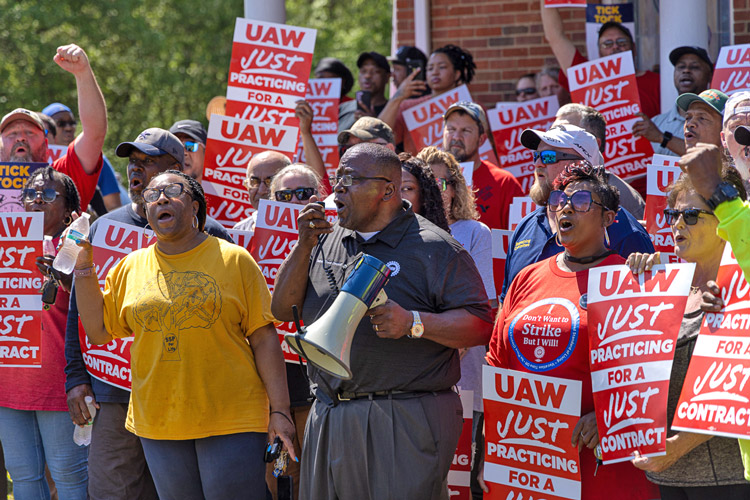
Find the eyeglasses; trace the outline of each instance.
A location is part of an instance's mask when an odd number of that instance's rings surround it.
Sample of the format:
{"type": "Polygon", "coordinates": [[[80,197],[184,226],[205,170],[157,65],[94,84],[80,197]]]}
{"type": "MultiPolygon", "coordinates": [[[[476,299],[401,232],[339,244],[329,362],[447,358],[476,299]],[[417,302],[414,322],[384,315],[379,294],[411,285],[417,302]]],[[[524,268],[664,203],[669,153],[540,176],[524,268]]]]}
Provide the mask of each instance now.
{"type": "Polygon", "coordinates": [[[590,209],[592,204],[596,204],[608,210],[603,204],[593,200],[591,192],[586,190],[580,190],[575,192],[569,196],[561,190],[552,190],[548,200],[548,207],[551,212],[556,212],[561,210],[570,202],[575,212],[588,212],[590,209]]]}
{"type": "Polygon", "coordinates": [[[615,44],[620,48],[625,48],[629,47],[630,43],[630,39],[622,37],[624,38],[619,38],[615,40],[606,40],[599,43],[599,47],[602,48],[608,49],[612,48],[615,44]]]}
{"type": "Polygon", "coordinates": [[[352,185],[353,181],[368,180],[382,180],[387,182],[391,182],[391,180],[384,177],[374,177],[358,176],[354,176],[347,174],[345,174],[340,176],[334,175],[329,176],[329,181],[332,187],[336,185],[340,182],[344,187],[348,187],[352,185]]]}
{"type": "Polygon", "coordinates": [[[66,128],[64,127],[70,126],[74,127],[77,125],[77,121],[73,120],[65,121],[67,120],[59,120],[61,121],[56,121],[56,125],[61,128],[66,128]]]}
{"type": "Polygon", "coordinates": [[[253,176],[245,180],[246,187],[251,188],[258,188],[262,181],[266,187],[270,187],[272,179],[272,177],[267,177],[262,180],[257,177],[253,176]]]}
{"type": "Polygon", "coordinates": [[[545,150],[541,151],[533,151],[533,159],[535,163],[540,157],[543,164],[547,165],[556,163],[560,161],[567,160],[582,160],[583,158],[579,156],[566,153],[559,152],[551,150],[545,150]]]}
{"type": "Polygon", "coordinates": [[[280,190],[276,191],[274,194],[276,201],[285,202],[291,201],[293,196],[297,198],[297,200],[301,201],[308,200],[315,192],[315,188],[308,188],[303,188],[280,190]]]}
{"type": "Polygon", "coordinates": [[[439,187],[441,191],[446,191],[448,187],[448,186],[452,186],[455,185],[455,181],[451,179],[445,178],[437,178],[436,180],[439,187]]]}
{"type": "Polygon", "coordinates": [[[676,225],[681,215],[686,225],[695,225],[699,218],[700,214],[714,215],[712,211],[695,208],[691,208],[680,211],[672,209],[664,209],[663,213],[666,217],[667,223],[671,226],[676,225]]]}
{"type": "Polygon", "coordinates": [[[41,197],[42,201],[46,203],[53,203],[57,196],[62,194],[51,188],[46,188],[42,190],[37,190],[29,188],[23,189],[23,197],[26,202],[31,202],[35,201],[37,197],[41,197]]]}
{"type": "Polygon", "coordinates": [[[191,152],[197,152],[199,149],[200,143],[191,141],[185,141],[184,146],[186,151],[191,152]]]}
{"type": "Polygon", "coordinates": [[[156,202],[160,197],[163,192],[166,198],[171,199],[178,197],[184,192],[184,186],[180,183],[172,183],[162,188],[148,188],[142,191],[142,198],[148,203],[156,202]]]}
{"type": "Polygon", "coordinates": [[[527,87],[529,88],[516,89],[515,94],[516,92],[516,96],[518,96],[522,94],[531,95],[537,92],[537,88],[527,87]]]}

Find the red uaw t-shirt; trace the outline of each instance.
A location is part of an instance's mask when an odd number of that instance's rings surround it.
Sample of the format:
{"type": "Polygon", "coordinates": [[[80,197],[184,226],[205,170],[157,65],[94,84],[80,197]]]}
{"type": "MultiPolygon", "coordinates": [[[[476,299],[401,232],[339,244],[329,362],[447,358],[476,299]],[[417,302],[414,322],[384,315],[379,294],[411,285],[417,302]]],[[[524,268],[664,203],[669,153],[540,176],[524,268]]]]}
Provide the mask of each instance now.
{"type": "MultiPolygon", "coordinates": [[[[594,411],[589,360],[589,350],[586,309],[582,306],[582,297],[587,292],[588,270],[575,273],[561,270],[554,256],[525,268],[516,276],[509,289],[491,339],[487,358],[489,365],[566,379],[582,381],[581,416],[594,411]]],[[[583,447],[580,456],[581,464],[582,500],[645,500],[659,497],[658,487],[647,479],[644,473],[629,462],[600,466],[594,477],[596,465],[593,450],[583,447]]],[[[620,255],[611,255],[598,266],[624,264],[625,260],[620,255]]]]}
{"type": "Polygon", "coordinates": [[[511,173],[487,161],[483,160],[478,168],[474,170],[472,182],[480,221],[492,229],[508,229],[509,208],[514,198],[524,196],[520,183],[511,173]]]}

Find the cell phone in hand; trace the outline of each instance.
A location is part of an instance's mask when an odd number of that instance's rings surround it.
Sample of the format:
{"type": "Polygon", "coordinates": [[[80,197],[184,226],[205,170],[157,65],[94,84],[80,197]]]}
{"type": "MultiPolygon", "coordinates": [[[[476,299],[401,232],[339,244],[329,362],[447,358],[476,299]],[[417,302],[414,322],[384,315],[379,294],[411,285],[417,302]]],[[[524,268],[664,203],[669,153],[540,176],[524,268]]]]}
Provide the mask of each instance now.
{"type": "Polygon", "coordinates": [[[293,477],[286,475],[277,477],[277,486],[278,500],[294,500],[293,487],[293,477]]]}
{"type": "Polygon", "coordinates": [[[355,97],[359,105],[361,110],[367,113],[371,113],[371,99],[372,95],[370,91],[361,90],[356,92],[355,97]]]}
{"type": "Polygon", "coordinates": [[[407,69],[407,74],[410,75],[414,72],[415,69],[419,68],[420,72],[415,76],[414,80],[418,80],[425,81],[426,78],[424,65],[421,60],[408,58],[406,59],[407,69]]]}

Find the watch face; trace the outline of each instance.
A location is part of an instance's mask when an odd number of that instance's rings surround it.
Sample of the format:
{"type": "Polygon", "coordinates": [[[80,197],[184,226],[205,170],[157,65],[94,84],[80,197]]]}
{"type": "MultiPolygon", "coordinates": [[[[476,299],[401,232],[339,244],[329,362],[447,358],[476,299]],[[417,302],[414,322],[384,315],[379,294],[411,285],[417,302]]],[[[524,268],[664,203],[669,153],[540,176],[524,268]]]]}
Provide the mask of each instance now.
{"type": "Polygon", "coordinates": [[[413,325],[411,329],[411,335],[417,337],[421,336],[424,332],[424,328],[422,324],[416,324],[418,325],[413,325]]]}

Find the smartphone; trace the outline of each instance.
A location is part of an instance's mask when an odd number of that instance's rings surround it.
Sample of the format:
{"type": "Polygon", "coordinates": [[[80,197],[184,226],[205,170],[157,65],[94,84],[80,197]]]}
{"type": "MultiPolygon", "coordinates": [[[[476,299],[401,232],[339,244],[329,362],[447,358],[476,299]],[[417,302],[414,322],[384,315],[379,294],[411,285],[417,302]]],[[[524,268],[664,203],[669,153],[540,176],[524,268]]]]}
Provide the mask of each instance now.
{"type": "Polygon", "coordinates": [[[286,475],[287,476],[282,475],[277,478],[277,486],[278,500],[294,500],[293,487],[293,477],[286,475]]]}
{"type": "Polygon", "coordinates": [[[371,93],[372,92],[368,91],[361,90],[356,92],[355,97],[358,103],[365,107],[361,111],[363,111],[369,114],[371,111],[371,93]]]}
{"type": "Polygon", "coordinates": [[[425,71],[422,61],[416,59],[406,58],[407,70],[408,75],[412,74],[415,69],[419,67],[420,71],[413,79],[418,80],[425,81],[426,78],[425,71]]]}

